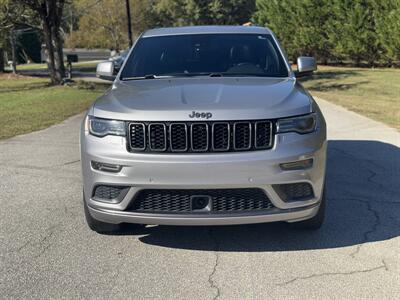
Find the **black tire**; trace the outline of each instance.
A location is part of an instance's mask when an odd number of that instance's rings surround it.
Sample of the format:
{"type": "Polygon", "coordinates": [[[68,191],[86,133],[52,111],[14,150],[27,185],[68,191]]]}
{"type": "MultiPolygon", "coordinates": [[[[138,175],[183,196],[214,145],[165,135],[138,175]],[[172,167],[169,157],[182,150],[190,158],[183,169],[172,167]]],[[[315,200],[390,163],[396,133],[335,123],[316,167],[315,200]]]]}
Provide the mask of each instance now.
{"type": "Polygon", "coordinates": [[[101,233],[116,233],[121,232],[122,228],[121,224],[113,224],[107,223],[94,219],[90,214],[87,203],[86,202],[84,198],[84,212],[86,221],[90,229],[96,232],[101,233]]]}
{"type": "Polygon", "coordinates": [[[84,212],[86,221],[90,229],[98,233],[107,234],[112,234],[127,233],[132,232],[137,229],[145,227],[145,225],[141,224],[130,224],[126,223],[116,224],[108,223],[97,220],[90,215],[89,209],[87,204],[83,192],[83,196],[84,212]]]}
{"type": "Polygon", "coordinates": [[[317,213],[314,217],[311,218],[306,220],[293,223],[289,224],[293,227],[298,229],[311,230],[317,230],[321,228],[324,222],[325,217],[326,205],[326,191],[324,187],[324,191],[321,199],[321,203],[319,209],[317,213]]]}

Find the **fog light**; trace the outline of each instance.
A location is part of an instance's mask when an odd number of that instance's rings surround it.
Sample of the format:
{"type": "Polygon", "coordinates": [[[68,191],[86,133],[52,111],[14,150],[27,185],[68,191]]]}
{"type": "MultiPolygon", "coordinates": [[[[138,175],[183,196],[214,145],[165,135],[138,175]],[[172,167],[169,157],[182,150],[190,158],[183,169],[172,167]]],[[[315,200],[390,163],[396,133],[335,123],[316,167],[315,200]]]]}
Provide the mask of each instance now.
{"type": "Polygon", "coordinates": [[[93,169],[106,172],[117,173],[121,171],[122,167],[121,165],[117,165],[113,164],[104,163],[93,161],[91,161],[91,165],[93,169]]]}
{"type": "Polygon", "coordinates": [[[293,162],[285,163],[280,164],[281,169],[284,170],[301,170],[311,168],[313,165],[313,158],[309,159],[298,161],[293,162]]]}

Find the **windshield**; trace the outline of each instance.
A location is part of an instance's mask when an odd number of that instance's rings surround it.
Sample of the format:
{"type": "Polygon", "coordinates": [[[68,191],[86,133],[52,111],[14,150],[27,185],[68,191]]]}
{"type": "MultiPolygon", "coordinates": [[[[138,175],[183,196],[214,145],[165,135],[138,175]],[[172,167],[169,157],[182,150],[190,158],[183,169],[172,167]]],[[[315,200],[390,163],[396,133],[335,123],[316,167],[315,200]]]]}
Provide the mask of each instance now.
{"type": "Polygon", "coordinates": [[[271,35],[247,34],[197,34],[195,35],[180,35],[149,37],[139,39],[121,74],[121,79],[125,80],[145,77],[152,78],[159,76],[251,76],[288,77],[288,70],[275,42],[271,35]]]}

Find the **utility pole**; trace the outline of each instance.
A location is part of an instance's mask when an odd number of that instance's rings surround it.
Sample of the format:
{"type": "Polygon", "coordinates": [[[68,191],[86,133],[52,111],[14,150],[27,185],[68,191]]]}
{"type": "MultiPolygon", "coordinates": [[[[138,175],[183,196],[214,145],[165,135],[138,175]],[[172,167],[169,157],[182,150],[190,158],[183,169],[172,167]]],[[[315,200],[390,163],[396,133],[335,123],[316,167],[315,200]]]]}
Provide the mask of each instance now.
{"type": "Polygon", "coordinates": [[[131,20],[130,5],[129,0],[126,0],[126,6],[128,27],[128,31],[129,47],[132,47],[133,43],[132,35],[131,20]]]}

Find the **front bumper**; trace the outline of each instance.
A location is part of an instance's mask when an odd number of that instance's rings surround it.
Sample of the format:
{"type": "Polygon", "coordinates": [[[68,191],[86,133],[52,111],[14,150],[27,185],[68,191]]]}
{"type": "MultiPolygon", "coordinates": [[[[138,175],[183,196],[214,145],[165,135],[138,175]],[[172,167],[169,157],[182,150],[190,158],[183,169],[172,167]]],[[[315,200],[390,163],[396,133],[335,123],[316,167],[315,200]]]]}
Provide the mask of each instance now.
{"type": "Polygon", "coordinates": [[[101,209],[89,207],[89,213],[96,219],[108,223],[133,223],[144,224],[167,225],[185,225],[189,226],[208,225],[234,225],[245,224],[262,223],[282,221],[291,222],[295,222],[311,218],[318,212],[319,204],[315,204],[304,208],[297,208],[282,210],[276,208],[268,211],[268,213],[255,213],[245,214],[239,213],[223,215],[204,215],[162,214],[150,214],[126,212],[107,209],[101,209]]]}
{"type": "Polygon", "coordinates": [[[303,135],[292,133],[280,134],[276,135],[274,148],[263,151],[242,152],[234,153],[180,154],[151,154],[129,153],[126,149],[126,142],[125,138],[114,136],[108,136],[101,138],[91,136],[82,127],[81,138],[81,152],[82,168],[85,198],[91,215],[101,221],[111,223],[132,223],[174,225],[220,225],[258,223],[280,221],[294,222],[304,220],[312,217],[317,213],[322,195],[325,175],[326,153],[326,143],[325,128],[320,128],[314,133],[303,135]],[[225,188],[261,188],[275,207],[264,212],[255,212],[220,214],[169,214],[141,213],[126,211],[137,192],[143,189],[222,189],[225,188]],[[295,183],[304,182],[311,184],[314,194],[313,198],[302,201],[284,202],[271,186],[277,184],[295,183]],[[125,186],[129,187],[129,191],[119,203],[110,203],[93,200],[92,195],[94,187],[101,184],[108,185],[125,186]],[[278,165],[282,163],[308,159],[313,158],[314,162],[313,167],[305,170],[283,171],[278,165]],[[122,165],[122,170],[118,173],[112,173],[94,170],[91,166],[91,161],[122,165]]]}

